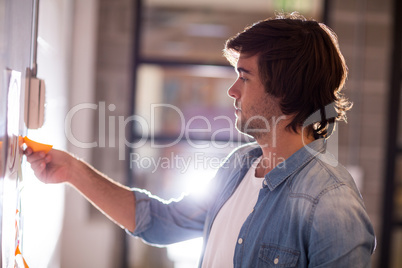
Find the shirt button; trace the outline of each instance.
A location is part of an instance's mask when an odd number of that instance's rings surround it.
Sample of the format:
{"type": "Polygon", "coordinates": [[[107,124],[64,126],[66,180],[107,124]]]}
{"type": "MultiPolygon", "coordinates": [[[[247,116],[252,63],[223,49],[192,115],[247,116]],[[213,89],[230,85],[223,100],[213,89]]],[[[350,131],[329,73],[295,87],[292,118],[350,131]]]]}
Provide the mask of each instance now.
{"type": "Polygon", "coordinates": [[[266,180],[264,180],[263,183],[266,187],[268,185],[266,180]]]}
{"type": "Polygon", "coordinates": [[[279,263],[279,258],[278,257],[274,259],[274,263],[275,265],[279,263]]]}
{"type": "Polygon", "coordinates": [[[238,244],[242,244],[243,243],[243,239],[241,238],[238,239],[238,244]]]}

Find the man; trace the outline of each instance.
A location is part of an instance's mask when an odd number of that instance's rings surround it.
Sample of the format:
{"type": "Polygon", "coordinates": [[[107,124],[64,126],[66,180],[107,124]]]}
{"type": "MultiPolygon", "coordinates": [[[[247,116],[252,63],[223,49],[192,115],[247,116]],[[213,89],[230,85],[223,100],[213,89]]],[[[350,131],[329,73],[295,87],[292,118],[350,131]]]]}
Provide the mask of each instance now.
{"type": "Polygon", "coordinates": [[[375,247],[375,236],[361,197],[351,176],[326,150],[326,142],[335,119],[344,120],[346,111],[352,106],[340,93],[347,75],[347,69],[342,55],[339,50],[335,34],[327,27],[314,21],[308,21],[296,14],[278,16],[255,24],[227,41],[224,54],[235,67],[239,77],[227,92],[234,100],[237,129],[255,138],[256,142],[239,148],[229,155],[211,182],[207,198],[189,195],[178,201],[165,202],[143,190],[124,187],[107,178],[88,165],[65,152],[52,150],[48,153],[33,153],[29,147],[25,152],[36,175],[45,183],[69,182],[110,218],[129,232],[152,244],[164,245],[200,236],[204,236],[204,246],[200,267],[269,267],[276,265],[284,267],[370,267],[370,257],[375,247]]]}

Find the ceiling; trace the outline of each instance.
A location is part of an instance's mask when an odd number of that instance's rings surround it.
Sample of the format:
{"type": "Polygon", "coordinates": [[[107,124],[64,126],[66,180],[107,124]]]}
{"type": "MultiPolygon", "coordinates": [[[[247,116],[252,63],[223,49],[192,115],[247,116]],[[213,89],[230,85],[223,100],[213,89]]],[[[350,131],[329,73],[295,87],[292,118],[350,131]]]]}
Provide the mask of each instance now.
{"type": "Polygon", "coordinates": [[[273,12],[276,11],[298,11],[301,13],[308,13],[308,16],[316,17],[322,9],[324,0],[250,0],[246,1],[232,0],[160,0],[144,0],[145,5],[150,6],[178,7],[181,8],[202,8],[217,9],[229,11],[248,12],[260,12],[264,10],[273,12]]]}

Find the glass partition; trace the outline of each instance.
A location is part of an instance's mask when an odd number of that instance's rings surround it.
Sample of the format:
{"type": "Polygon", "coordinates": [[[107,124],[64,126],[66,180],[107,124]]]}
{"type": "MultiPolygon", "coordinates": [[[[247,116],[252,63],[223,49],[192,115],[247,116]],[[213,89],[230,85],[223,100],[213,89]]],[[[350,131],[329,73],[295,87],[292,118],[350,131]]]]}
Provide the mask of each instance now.
{"type": "Polygon", "coordinates": [[[144,119],[142,124],[136,126],[135,134],[143,136],[144,128],[147,128],[149,137],[163,139],[173,138],[203,140],[227,140],[234,141],[241,140],[242,136],[235,128],[234,124],[235,120],[233,99],[227,95],[227,91],[236,78],[236,74],[232,67],[197,65],[173,66],[162,66],[155,64],[142,64],[138,71],[138,82],[136,98],[136,114],[144,119]]]}
{"type": "Polygon", "coordinates": [[[322,10],[323,0],[296,0],[290,1],[268,0],[233,1],[229,0],[213,1],[190,1],[176,0],[172,1],[154,0],[146,0],[144,4],[143,21],[141,45],[141,58],[158,61],[164,60],[186,62],[227,64],[221,53],[225,40],[241,31],[247,26],[257,21],[273,16],[276,11],[290,12],[297,10],[306,17],[322,21],[322,10]]]}

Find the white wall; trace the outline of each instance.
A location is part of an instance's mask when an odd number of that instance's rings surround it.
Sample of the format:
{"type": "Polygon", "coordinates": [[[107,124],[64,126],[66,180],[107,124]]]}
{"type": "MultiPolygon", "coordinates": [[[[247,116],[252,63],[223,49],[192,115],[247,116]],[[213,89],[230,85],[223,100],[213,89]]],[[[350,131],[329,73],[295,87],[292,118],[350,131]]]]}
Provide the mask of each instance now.
{"type": "MultiPolygon", "coordinates": [[[[71,143],[72,139],[66,134],[69,129],[76,139],[86,142],[91,141],[94,134],[93,127],[94,111],[87,109],[79,112],[66,124],[66,116],[71,109],[82,103],[94,103],[95,89],[95,74],[97,31],[98,0],[40,0],[38,51],[38,77],[45,79],[47,87],[45,124],[41,129],[28,132],[30,137],[41,142],[53,144],[55,148],[68,150],[84,160],[91,162],[91,149],[84,149],[71,143]]],[[[24,239],[24,257],[30,267],[49,267],[53,268],[62,267],[115,267],[113,263],[115,254],[114,248],[115,226],[105,217],[90,217],[90,203],[68,185],[46,185],[39,182],[31,175],[27,180],[25,212],[24,239]]]]}
{"type": "MultiPolygon", "coordinates": [[[[69,48],[71,28],[71,3],[67,0],[41,0],[39,12],[38,51],[37,57],[38,67],[37,76],[45,80],[46,86],[46,98],[45,121],[43,127],[37,130],[28,130],[28,137],[41,142],[53,144],[55,148],[62,149],[66,148],[66,140],[64,136],[64,115],[68,107],[68,101],[67,97],[69,72],[69,48]]],[[[61,234],[63,226],[65,189],[64,185],[46,185],[38,181],[34,176],[30,168],[26,168],[24,180],[25,185],[22,191],[23,239],[23,255],[29,267],[60,267],[61,246],[61,234]]]]}

